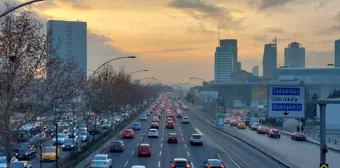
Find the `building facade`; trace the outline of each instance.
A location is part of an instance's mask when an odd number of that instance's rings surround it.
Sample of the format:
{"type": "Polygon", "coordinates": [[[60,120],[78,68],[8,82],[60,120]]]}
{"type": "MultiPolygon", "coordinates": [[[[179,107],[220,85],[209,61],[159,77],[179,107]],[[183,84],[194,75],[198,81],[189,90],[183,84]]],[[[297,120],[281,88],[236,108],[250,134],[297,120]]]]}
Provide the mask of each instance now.
{"type": "Polygon", "coordinates": [[[214,65],[215,71],[215,81],[223,81],[230,80],[233,70],[233,55],[229,48],[222,47],[218,47],[216,48],[215,57],[215,67],[214,65]]]}
{"type": "Polygon", "coordinates": [[[259,76],[259,65],[256,65],[252,67],[252,72],[254,76],[259,76]]]}
{"type": "Polygon", "coordinates": [[[272,78],[276,70],[277,66],[277,44],[270,43],[272,44],[265,44],[263,58],[263,63],[262,61],[263,67],[263,77],[270,78],[272,78]]]}
{"type": "MultiPolygon", "coordinates": [[[[71,21],[49,20],[47,24],[47,31],[51,33],[52,42],[52,46],[57,49],[57,55],[60,60],[65,62],[71,59],[75,61],[77,66],[76,71],[82,74],[85,80],[87,76],[86,68],[87,69],[87,22],[71,21]]],[[[51,74],[51,70],[47,69],[47,78],[51,74]]]]}
{"type": "Polygon", "coordinates": [[[301,47],[301,46],[302,45],[297,42],[293,42],[289,44],[287,48],[285,48],[284,53],[284,66],[290,68],[305,68],[305,48],[301,47]]]}
{"type": "Polygon", "coordinates": [[[224,39],[220,40],[220,47],[223,48],[230,48],[230,52],[231,52],[233,56],[232,55],[233,61],[233,72],[236,72],[241,70],[241,64],[242,63],[238,62],[238,54],[237,39],[224,39]]]}
{"type": "Polygon", "coordinates": [[[335,49],[334,61],[335,67],[340,67],[340,39],[338,40],[336,40],[335,43],[335,48],[334,51],[335,49]]]}

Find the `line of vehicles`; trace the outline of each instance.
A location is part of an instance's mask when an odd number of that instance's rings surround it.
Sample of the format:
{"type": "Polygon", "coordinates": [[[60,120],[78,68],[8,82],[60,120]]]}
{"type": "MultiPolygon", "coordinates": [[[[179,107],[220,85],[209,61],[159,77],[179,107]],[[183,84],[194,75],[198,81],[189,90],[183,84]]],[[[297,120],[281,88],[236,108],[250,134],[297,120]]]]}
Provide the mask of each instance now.
{"type": "MultiPolygon", "coordinates": [[[[189,109],[182,102],[178,101],[176,102],[174,97],[172,93],[168,93],[161,95],[155,104],[145,111],[145,114],[141,115],[140,121],[132,123],[131,128],[125,129],[122,133],[122,138],[135,138],[136,133],[134,132],[141,130],[143,124],[147,124],[143,121],[147,121],[150,116],[151,121],[150,125],[148,125],[149,129],[147,133],[147,138],[158,138],[160,134],[158,130],[160,127],[160,121],[163,116],[166,117],[164,125],[165,129],[176,129],[175,124],[176,120],[181,120],[181,124],[190,124],[189,116],[183,116],[181,109],[185,110],[189,109]]],[[[108,168],[113,166],[112,159],[108,154],[96,154],[90,164],[90,168],[97,168],[102,167],[108,168]]],[[[152,155],[152,146],[148,143],[140,143],[137,147],[137,157],[144,157],[142,156],[151,157],[152,155]]],[[[185,158],[175,158],[168,163],[170,163],[169,167],[174,168],[190,168],[192,167],[189,161],[185,158]]],[[[124,152],[126,147],[123,140],[118,139],[113,141],[110,146],[110,152],[124,152]]],[[[204,168],[225,168],[222,161],[218,159],[207,159],[204,163],[204,168]]],[[[189,143],[192,145],[203,145],[203,135],[199,134],[193,134],[190,136],[189,143]]],[[[179,139],[177,134],[173,132],[169,132],[167,139],[167,143],[179,143],[179,139]]],[[[140,165],[132,165],[131,168],[146,168],[146,166],[140,165]]]]}
{"type": "MultiPolygon", "coordinates": [[[[256,134],[262,134],[266,135],[270,138],[281,138],[281,132],[277,129],[268,127],[256,122],[250,122],[248,125],[249,129],[258,133],[256,134]]],[[[235,116],[231,116],[226,119],[225,120],[225,124],[229,124],[232,127],[236,127],[239,129],[246,129],[247,126],[240,116],[236,115],[235,116]]],[[[302,141],[306,141],[307,139],[303,132],[295,132],[291,135],[291,139],[293,140],[302,141]]]]}

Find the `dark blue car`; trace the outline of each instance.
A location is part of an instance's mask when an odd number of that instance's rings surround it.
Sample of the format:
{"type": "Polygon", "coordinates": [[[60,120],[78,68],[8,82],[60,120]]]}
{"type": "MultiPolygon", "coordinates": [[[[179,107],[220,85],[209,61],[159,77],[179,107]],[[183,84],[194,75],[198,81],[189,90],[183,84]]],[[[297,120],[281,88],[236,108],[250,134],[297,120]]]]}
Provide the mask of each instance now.
{"type": "Polygon", "coordinates": [[[135,122],[134,124],[133,122],[132,129],[135,130],[141,130],[141,124],[139,122],[135,122]]]}
{"type": "Polygon", "coordinates": [[[29,160],[36,157],[36,152],[37,154],[36,148],[33,146],[24,146],[20,147],[15,155],[18,160],[29,160]]]}

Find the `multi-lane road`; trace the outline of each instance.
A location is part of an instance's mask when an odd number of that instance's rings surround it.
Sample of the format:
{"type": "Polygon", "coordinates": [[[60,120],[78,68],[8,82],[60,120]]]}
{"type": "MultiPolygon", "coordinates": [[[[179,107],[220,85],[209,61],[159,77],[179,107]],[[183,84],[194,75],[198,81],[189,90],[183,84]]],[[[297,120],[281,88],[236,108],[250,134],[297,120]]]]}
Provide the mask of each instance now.
{"type": "MultiPolygon", "coordinates": [[[[257,134],[256,131],[252,131],[249,129],[239,129],[235,127],[230,127],[229,125],[225,125],[224,130],[225,131],[233,135],[246,139],[254,144],[259,148],[261,148],[267,151],[276,158],[289,162],[293,164],[297,167],[305,168],[306,167],[318,167],[320,163],[320,149],[319,145],[306,141],[293,141],[289,135],[283,134],[280,139],[270,138],[262,134],[257,134]]],[[[329,150],[327,154],[327,164],[331,167],[337,167],[339,164],[340,152],[332,150],[329,150]]],[[[211,122],[211,119],[207,119],[210,117],[206,115],[206,122],[211,122]]],[[[194,108],[192,112],[196,110],[194,110],[194,108]]]]}
{"type": "Polygon", "coordinates": [[[182,124],[181,119],[177,119],[176,122],[175,129],[166,129],[164,125],[165,116],[164,112],[160,123],[159,134],[159,138],[148,138],[147,133],[149,129],[150,119],[152,115],[149,117],[147,121],[142,122],[142,129],[139,131],[135,131],[135,139],[123,139],[126,147],[125,151],[121,153],[113,153],[109,152],[109,146],[107,152],[113,160],[113,167],[125,167],[129,168],[134,165],[143,165],[149,168],[162,167],[160,168],[170,167],[169,161],[173,160],[174,158],[181,157],[187,158],[191,163],[191,168],[199,167],[203,167],[203,162],[210,158],[215,158],[219,156],[229,168],[244,168],[259,167],[263,168],[284,167],[267,156],[247,145],[225,134],[218,131],[213,128],[209,127],[192,113],[188,112],[184,112],[184,114],[189,116],[191,123],[189,124],[182,124]],[[152,157],[137,157],[137,146],[142,143],[149,143],[152,147],[152,157]],[[204,135],[204,146],[191,146],[189,142],[189,136],[195,133],[199,133],[204,135]],[[168,144],[167,142],[168,134],[173,132],[177,133],[179,140],[179,144],[168,144]]]}

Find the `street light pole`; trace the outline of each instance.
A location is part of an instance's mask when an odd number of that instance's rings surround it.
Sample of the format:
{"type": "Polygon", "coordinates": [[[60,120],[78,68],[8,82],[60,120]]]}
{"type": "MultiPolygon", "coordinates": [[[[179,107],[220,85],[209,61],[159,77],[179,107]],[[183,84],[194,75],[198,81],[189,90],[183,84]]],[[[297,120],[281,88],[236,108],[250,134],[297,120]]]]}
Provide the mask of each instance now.
{"type": "Polygon", "coordinates": [[[107,61],[100,65],[92,74],[89,78],[89,80],[91,80],[93,76],[97,73],[100,68],[111,62],[115,60],[128,58],[128,59],[132,58],[130,59],[136,58],[136,56],[125,56],[123,57],[118,57],[107,61]]]}
{"type": "Polygon", "coordinates": [[[147,72],[149,70],[146,69],[142,69],[144,70],[139,70],[131,73],[126,76],[130,76],[136,73],[143,72],[147,72]]]}
{"type": "Polygon", "coordinates": [[[19,5],[15,6],[4,12],[0,14],[0,18],[1,18],[14,11],[20,8],[37,2],[46,1],[44,0],[31,0],[33,1],[26,2],[19,5]]]}

